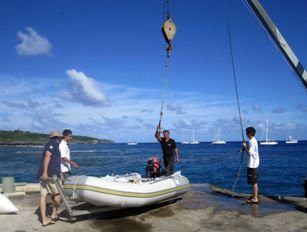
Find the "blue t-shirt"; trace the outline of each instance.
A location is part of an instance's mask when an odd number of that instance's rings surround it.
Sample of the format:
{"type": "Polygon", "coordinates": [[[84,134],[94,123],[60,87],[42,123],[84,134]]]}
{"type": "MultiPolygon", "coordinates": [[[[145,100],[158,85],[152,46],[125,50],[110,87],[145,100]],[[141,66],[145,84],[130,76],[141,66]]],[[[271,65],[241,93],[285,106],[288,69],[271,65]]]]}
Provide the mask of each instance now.
{"type": "Polygon", "coordinates": [[[59,144],[61,140],[58,138],[51,138],[46,144],[44,150],[41,161],[38,176],[39,179],[42,175],[44,170],[44,161],[46,153],[48,150],[51,154],[52,153],[49,164],[48,169],[48,177],[52,177],[54,175],[60,177],[61,169],[61,154],[59,148],[59,144]]]}

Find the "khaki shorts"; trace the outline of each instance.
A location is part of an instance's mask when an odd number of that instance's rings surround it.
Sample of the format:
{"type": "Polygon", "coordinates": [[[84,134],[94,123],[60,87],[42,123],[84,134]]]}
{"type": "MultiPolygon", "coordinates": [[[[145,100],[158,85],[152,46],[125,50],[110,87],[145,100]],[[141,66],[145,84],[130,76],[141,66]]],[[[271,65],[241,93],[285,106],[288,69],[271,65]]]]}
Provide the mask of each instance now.
{"type": "MultiPolygon", "coordinates": [[[[48,194],[56,195],[60,193],[59,192],[57,188],[56,187],[55,183],[51,180],[41,180],[40,183],[40,193],[43,194],[47,195],[48,194]]],[[[62,184],[60,180],[59,182],[62,187],[62,184]]]]}

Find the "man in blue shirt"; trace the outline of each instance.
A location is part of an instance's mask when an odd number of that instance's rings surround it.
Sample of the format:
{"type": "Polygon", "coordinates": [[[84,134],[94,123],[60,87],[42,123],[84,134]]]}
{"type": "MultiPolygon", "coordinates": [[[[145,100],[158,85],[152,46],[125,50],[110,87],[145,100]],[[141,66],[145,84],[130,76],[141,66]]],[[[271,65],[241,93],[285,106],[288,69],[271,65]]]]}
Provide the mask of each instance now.
{"type": "Polygon", "coordinates": [[[42,157],[40,165],[39,173],[40,183],[40,209],[42,220],[42,226],[46,226],[50,224],[54,224],[58,217],[57,212],[59,206],[61,202],[61,198],[55,184],[52,180],[48,179],[55,175],[59,178],[61,178],[61,154],[59,148],[59,144],[61,140],[61,133],[57,130],[53,130],[50,136],[50,140],[46,143],[42,157]],[[54,206],[52,211],[51,220],[46,215],[46,209],[47,195],[48,193],[53,195],[52,200],[53,198],[54,206]]]}

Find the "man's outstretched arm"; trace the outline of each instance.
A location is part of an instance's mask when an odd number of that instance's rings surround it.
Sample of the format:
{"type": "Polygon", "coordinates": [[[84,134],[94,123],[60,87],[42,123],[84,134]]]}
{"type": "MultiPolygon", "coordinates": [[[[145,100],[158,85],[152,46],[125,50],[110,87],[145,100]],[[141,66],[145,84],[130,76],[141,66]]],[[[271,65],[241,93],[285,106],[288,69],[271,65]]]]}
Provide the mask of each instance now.
{"type": "Polygon", "coordinates": [[[155,134],[155,138],[160,142],[162,138],[161,137],[160,132],[160,128],[158,124],[155,134]]]}
{"type": "Polygon", "coordinates": [[[70,164],[76,168],[79,169],[80,167],[77,163],[65,157],[61,159],[63,160],[63,161],[70,164]]]}

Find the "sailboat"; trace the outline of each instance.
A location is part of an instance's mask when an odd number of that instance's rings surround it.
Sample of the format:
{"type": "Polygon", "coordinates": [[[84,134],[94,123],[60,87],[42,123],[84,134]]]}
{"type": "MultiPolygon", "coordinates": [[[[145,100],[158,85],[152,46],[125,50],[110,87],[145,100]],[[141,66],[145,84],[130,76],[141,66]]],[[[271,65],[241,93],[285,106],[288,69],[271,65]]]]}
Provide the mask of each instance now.
{"type": "Polygon", "coordinates": [[[294,137],[290,136],[289,136],[287,141],[286,139],[286,144],[297,144],[298,142],[298,140],[293,138],[294,137]]]}
{"type": "Polygon", "coordinates": [[[216,130],[216,134],[215,139],[212,143],[214,145],[221,145],[226,144],[226,141],[222,140],[221,137],[221,128],[219,128],[216,130]]]}
{"type": "Polygon", "coordinates": [[[183,140],[182,138],[181,144],[190,144],[190,141],[186,139],[186,137],[187,136],[183,135],[183,140]]]}
{"type": "Polygon", "coordinates": [[[131,141],[130,139],[130,135],[127,143],[127,145],[131,146],[138,145],[138,143],[134,141],[131,141]]]}
{"type": "Polygon", "coordinates": [[[136,142],[127,142],[127,145],[138,145],[138,143],[136,142]]]}
{"type": "Polygon", "coordinates": [[[195,139],[195,133],[193,128],[192,137],[192,141],[191,139],[190,144],[199,144],[200,142],[196,140],[195,139]]]}
{"type": "Polygon", "coordinates": [[[263,145],[276,145],[279,143],[276,141],[268,139],[268,125],[269,123],[267,119],[267,125],[265,131],[266,134],[265,141],[261,141],[260,144],[263,145]]]}
{"type": "Polygon", "coordinates": [[[184,140],[180,142],[182,143],[180,144],[190,144],[190,141],[184,140]]]}

